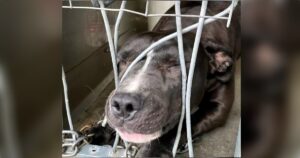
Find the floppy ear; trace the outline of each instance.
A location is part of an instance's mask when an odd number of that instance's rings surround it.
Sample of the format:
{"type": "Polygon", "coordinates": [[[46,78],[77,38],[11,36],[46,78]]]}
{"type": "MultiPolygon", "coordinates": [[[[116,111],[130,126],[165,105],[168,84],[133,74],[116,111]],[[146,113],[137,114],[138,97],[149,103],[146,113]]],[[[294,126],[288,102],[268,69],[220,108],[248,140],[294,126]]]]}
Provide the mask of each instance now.
{"type": "Polygon", "coordinates": [[[208,53],[206,54],[209,56],[209,60],[210,72],[212,74],[219,80],[222,82],[227,82],[232,78],[234,71],[234,59],[227,53],[221,50],[219,50],[212,54],[208,53]]]}
{"type": "Polygon", "coordinates": [[[216,42],[208,41],[207,41],[202,43],[204,50],[205,53],[208,58],[209,68],[209,73],[210,75],[215,77],[222,82],[227,82],[232,78],[234,70],[233,67],[234,67],[235,57],[232,52],[225,48],[221,45],[214,43],[216,42]]]}

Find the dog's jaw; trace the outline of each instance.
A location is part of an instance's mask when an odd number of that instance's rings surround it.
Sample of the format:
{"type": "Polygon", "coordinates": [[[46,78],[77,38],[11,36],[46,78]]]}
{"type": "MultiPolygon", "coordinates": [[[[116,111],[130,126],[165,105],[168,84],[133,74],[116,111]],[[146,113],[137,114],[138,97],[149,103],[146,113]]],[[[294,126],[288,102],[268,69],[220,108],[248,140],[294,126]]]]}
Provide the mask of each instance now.
{"type": "Polygon", "coordinates": [[[117,133],[119,134],[122,139],[128,142],[140,144],[147,143],[151,141],[160,137],[162,132],[160,131],[155,132],[151,134],[144,134],[128,132],[124,130],[116,129],[117,133]]]}

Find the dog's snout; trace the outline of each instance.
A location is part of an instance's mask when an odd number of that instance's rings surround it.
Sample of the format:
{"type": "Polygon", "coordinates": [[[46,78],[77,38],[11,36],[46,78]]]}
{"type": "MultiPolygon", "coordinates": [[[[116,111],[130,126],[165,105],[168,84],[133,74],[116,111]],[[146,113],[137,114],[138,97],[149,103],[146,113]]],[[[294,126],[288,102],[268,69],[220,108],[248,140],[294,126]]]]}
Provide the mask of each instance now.
{"type": "Polygon", "coordinates": [[[140,102],[140,97],[132,95],[128,93],[120,93],[116,94],[112,97],[111,106],[112,113],[117,117],[121,119],[128,120],[134,117],[134,114],[140,109],[141,105],[140,106],[141,100],[140,102]]]}

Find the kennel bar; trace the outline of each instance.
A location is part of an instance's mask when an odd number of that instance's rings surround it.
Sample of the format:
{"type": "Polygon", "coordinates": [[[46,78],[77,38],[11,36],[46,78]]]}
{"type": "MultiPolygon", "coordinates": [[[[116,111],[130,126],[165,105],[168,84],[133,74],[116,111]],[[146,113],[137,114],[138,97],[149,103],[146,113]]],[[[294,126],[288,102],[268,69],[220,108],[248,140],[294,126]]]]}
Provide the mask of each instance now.
{"type": "MultiPolygon", "coordinates": [[[[194,155],[192,143],[191,121],[190,107],[191,91],[192,86],[193,78],[196,62],[200,41],[204,24],[204,18],[202,17],[200,18],[199,19],[196,35],[192,52],[192,58],[191,56],[190,66],[187,83],[186,102],[186,117],[187,133],[189,157],[194,157],[194,155]]],[[[206,14],[207,6],[208,2],[206,1],[202,1],[201,9],[200,12],[200,16],[202,16],[206,14]]]]}
{"type": "MultiPolygon", "coordinates": [[[[182,110],[180,118],[176,136],[173,147],[172,152],[173,157],[175,157],[177,152],[178,147],[181,136],[182,127],[184,118],[185,111],[185,107],[186,89],[186,84],[187,76],[185,60],[184,53],[183,41],[182,32],[182,27],[181,18],[180,16],[176,16],[176,23],[178,47],[179,56],[181,69],[182,81],[182,110]]],[[[181,15],[180,1],[176,1],[175,4],[175,11],[176,15],[181,15]]]]}
{"type": "MultiPolygon", "coordinates": [[[[218,19],[227,20],[227,27],[229,27],[233,10],[237,4],[239,0],[201,0],[202,2],[200,13],[200,15],[182,15],[180,12],[180,1],[175,1],[176,14],[149,14],[149,0],[146,1],[146,5],[144,13],[131,10],[125,8],[127,1],[123,0],[119,9],[111,8],[106,8],[104,4],[103,0],[97,0],[99,1],[92,0],[93,4],[98,1],[100,7],[80,6],[74,6],[71,0],[69,0],[69,6],[63,6],[63,8],[77,9],[81,9],[100,10],[103,18],[109,45],[113,66],[115,81],[115,87],[118,88],[119,81],[118,80],[118,75],[116,59],[119,26],[124,12],[130,13],[147,17],[156,17],[171,16],[176,18],[177,32],[170,34],[165,37],[154,43],[141,53],[129,66],[122,77],[120,82],[122,82],[134,65],[144,57],[156,47],[164,42],[177,37],[181,68],[182,72],[182,79],[183,83],[182,88],[182,96],[183,100],[182,105],[182,112],[176,138],[172,152],[174,157],[175,157],[179,141],[182,128],[182,123],[184,118],[184,114],[186,114],[186,119],[189,157],[193,157],[193,150],[191,134],[190,115],[190,99],[191,93],[192,81],[195,65],[196,58],[200,41],[202,30],[204,25],[212,22],[218,19]],[[184,59],[184,55],[182,34],[190,31],[197,28],[196,37],[194,45],[192,54],[190,70],[187,79],[186,76],[185,68],[184,59]],[[229,1],[231,2],[230,6],[223,11],[213,16],[206,16],[206,10],[208,1],[229,1]],[[110,11],[119,12],[114,31],[115,29],[114,39],[112,38],[112,34],[110,29],[110,25],[107,16],[106,11],[110,11]],[[181,27],[181,17],[188,18],[199,18],[199,22],[187,27],[183,29],[181,27]],[[224,15],[228,15],[227,17],[224,15]]],[[[69,145],[71,144],[72,156],[78,157],[78,155],[83,154],[92,154],[90,153],[81,153],[86,151],[81,149],[78,154],[77,147],[78,140],[84,140],[84,138],[78,138],[78,137],[73,129],[71,129],[72,125],[70,125],[70,131],[75,133],[72,136],[71,143],[65,143],[64,145],[69,145]],[[74,136],[76,141],[74,143],[74,136]]],[[[110,150],[114,153],[118,143],[119,137],[117,133],[115,142],[113,148],[108,148],[105,150],[110,150]]],[[[69,124],[72,124],[71,118],[70,111],[66,110],[67,112],[69,124]]],[[[102,146],[92,147],[102,150],[102,146]]],[[[65,81],[64,71],[62,69],[63,73],[63,81],[65,81]]],[[[67,92],[67,87],[64,83],[65,92],[67,92]]],[[[106,119],[104,119],[103,124],[104,126],[106,123],[106,119]]],[[[66,108],[68,109],[70,106],[66,103],[66,108]]],[[[67,99],[67,93],[65,93],[65,99],[67,99]]],[[[127,146],[126,144],[126,151],[128,151],[127,146]]],[[[62,155],[65,156],[71,156],[69,155],[62,155]]],[[[124,155],[128,156],[127,153],[124,155]]],[[[64,131],[65,133],[68,131],[64,131]]],[[[86,146],[90,144],[84,145],[86,146]]]]}
{"type": "Polygon", "coordinates": [[[236,142],[235,149],[234,157],[241,157],[241,120],[240,120],[238,132],[237,138],[236,142]]]}

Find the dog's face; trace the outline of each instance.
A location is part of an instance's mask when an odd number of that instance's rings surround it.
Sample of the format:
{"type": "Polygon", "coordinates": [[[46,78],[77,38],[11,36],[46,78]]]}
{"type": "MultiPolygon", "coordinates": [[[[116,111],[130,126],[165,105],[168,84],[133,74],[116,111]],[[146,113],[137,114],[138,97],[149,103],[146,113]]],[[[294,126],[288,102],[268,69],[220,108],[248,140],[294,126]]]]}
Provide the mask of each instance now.
{"type": "MultiPolygon", "coordinates": [[[[125,141],[137,143],[145,143],[157,138],[175,126],[178,122],[181,111],[181,89],[182,85],[181,78],[181,71],[177,45],[176,41],[174,40],[165,43],[152,51],[143,59],[137,63],[125,78],[123,82],[120,83],[119,88],[113,91],[108,99],[106,107],[106,114],[108,118],[108,122],[120,135],[125,141]]],[[[120,74],[120,78],[132,61],[155,40],[152,35],[146,34],[134,38],[125,43],[118,54],[118,66],[120,74]]],[[[189,66],[190,53],[185,53],[187,69],[189,66]]],[[[191,48],[185,47],[185,52],[191,52],[191,48]]]]}

